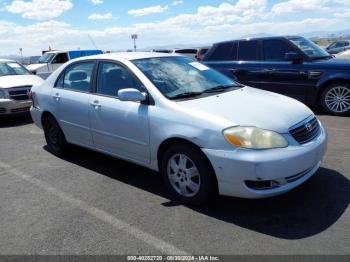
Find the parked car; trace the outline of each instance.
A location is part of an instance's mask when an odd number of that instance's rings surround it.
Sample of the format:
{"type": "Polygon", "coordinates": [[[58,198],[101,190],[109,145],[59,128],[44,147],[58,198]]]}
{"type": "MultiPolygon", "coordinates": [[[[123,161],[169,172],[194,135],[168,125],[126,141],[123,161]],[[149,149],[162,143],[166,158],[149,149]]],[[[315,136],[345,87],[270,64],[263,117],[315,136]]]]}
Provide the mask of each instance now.
{"type": "Polygon", "coordinates": [[[15,61],[9,60],[0,59],[0,116],[6,116],[19,114],[28,113],[31,105],[31,101],[28,96],[28,94],[32,86],[42,84],[43,80],[39,77],[31,74],[27,69],[15,61]]]}
{"type": "Polygon", "coordinates": [[[191,48],[184,48],[186,49],[180,48],[176,48],[174,49],[153,49],[152,52],[163,53],[167,53],[171,54],[171,53],[175,54],[179,54],[184,56],[195,57],[197,52],[197,49],[191,48]]]}
{"type": "Polygon", "coordinates": [[[210,47],[200,47],[202,48],[198,48],[197,51],[195,58],[199,61],[201,61],[203,58],[205,54],[206,54],[210,47]]]}
{"type": "Polygon", "coordinates": [[[197,53],[197,48],[175,48],[177,49],[173,49],[172,53],[179,54],[181,55],[190,57],[195,58],[195,57],[197,53]]]}
{"type": "Polygon", "coordinates": [[[152,49],[152,52],[163,53],[172,53],[172,50],[168,49],[152,49]]]}
{"type": "Polygon", "coordinates": [[[149,53],[124,53],[104,55],[82,58],[68,63],[55,72],[41,86],[32,88],[33,106],[31,110],[32,117],[36,124],[43,129],[48,146],[54,154],[61,155],[67,148],[67,143],[75,144],[136,163],[162,173],[166,184],[171,192],[186,203],[199,204],[207,201],[218,192],[223,195],[251,198],[268,197],[284,193],[300,185],[312,176],[318,169],[325,153],[327,140],[326,131],[311,110],[301,103],[288,97],[244,86],[190,58],[176,55],[147,52],[149,53]]]}
{"type": "Polygon", "coordinates": [[[336,58],[343,59],[350,59],[350,50],[348,50],[343,52],[342,52],[335,55],[336,58]]]}
{"type": "Polygon", "coordinates": [[[221,72],[242,84],[286,95],[308,104],[320,103],[325,110],[330,113],[336,115],[347,115],[350,111],[350,65],[349,61],[336,59],[311,41],[302,37],[296,36],[291,36],[287,37],[273,37],[246,39],[222,42],[214,45],[205,56],[203,60],[205,64],[221,72]]]}
{"type": "Polygon", "coordinates": [[[48,51],[43,54],[37,61],[37,63],[27,66],[27,69],[31,71],[32,73],[37,75],[45,79],[53,72],[63,64],[70,60],[81,57],[100,54],[104,53],[100,50],[88,50],[66,51],[58,51],[48,51]]]}
{"type": "Polygon", "coordinates": [[[350,49],[350,40],[340,40],[342,41],[337,41],[330,44],[326,49],[328,53],[333,54],[337,54],[346,50],[350,49]]]}

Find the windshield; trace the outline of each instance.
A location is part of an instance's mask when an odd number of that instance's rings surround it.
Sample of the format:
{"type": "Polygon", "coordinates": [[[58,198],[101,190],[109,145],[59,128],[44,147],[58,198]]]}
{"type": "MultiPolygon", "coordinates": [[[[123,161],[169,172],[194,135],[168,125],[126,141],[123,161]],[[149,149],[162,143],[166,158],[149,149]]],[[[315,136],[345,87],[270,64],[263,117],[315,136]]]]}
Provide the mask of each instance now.
{"type": "Polygon", "coordinates": [[[15,62],[8,62],[6,63],[0,63],[0,76],[15,75],[27,75],[31,74],[28,70],[21,65],[15,62]]]}
{"type": "Polygon", "coordinates": [[[38,63],[47,63],[52,62],[50,61],[54,58],[55,54],[53,53],[45,53],[45,54],[41,56],[38,60],[38,63]]]}
{"type": "Polygon", "coordinates": [[[195,62],[192,58],[178,56],[180,57],[169,57],[151,58],[135,60],[133,62],[150,80],[159,90],[163,95],[170,99],[180,98],[181,95],[188,95],[188,97],[212,91],[223,92],[228,90],[233,87],[242,87],[240,85],[224,75],[198,62],[195,62]]]}
{"type": "Polygon", "coordinates": [[[297,37],[293,38],[289,38],[290,41],[300,49],[308,56],[312,58],[326,58],[331,57],[331,55],[320,47],[310,40],[302,37],[297,37]]]}

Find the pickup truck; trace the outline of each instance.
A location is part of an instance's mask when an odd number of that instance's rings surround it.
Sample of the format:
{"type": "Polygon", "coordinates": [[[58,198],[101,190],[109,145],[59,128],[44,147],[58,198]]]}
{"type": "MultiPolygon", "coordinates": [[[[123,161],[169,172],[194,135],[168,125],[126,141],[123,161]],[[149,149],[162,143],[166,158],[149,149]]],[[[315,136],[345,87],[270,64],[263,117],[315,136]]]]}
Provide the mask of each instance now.
{"type": "Polygon", "coordinates": [[[348,115],[350,112],[350,64],[349,60],[336,59],[320,47],[308,39],[298,36],[282,36],[278,37],[268,37],[236,40],[217,43],[209,50],[202,60],[206,65],[219,71],[245,85],[278,93],[289,96],[308,104],[314,104],[319,103],[329,113],[335,115],[348,115]]]}
{"type": "Polygon", "coordinates": [[[39,58],[37,63],[27,66],[27,69],[33,73],[45,79],[53,72],[63,64],[70,60],[81,57],[100,54],[104,53],[100,50],[77,50],[75,51],[50,51],[46,52],[39,58]]]}

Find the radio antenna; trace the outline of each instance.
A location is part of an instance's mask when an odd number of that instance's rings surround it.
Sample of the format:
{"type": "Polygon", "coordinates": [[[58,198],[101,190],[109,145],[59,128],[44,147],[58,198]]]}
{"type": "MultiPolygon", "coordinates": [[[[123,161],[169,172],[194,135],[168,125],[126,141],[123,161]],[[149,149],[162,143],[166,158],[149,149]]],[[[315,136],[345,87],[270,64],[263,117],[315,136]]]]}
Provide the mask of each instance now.
{"type": "Polygon", "coordinates": [[[88,36],[92,44],[95,48],[95,49],[99,49],[98,48],[94,41],[90,35],[89,33],[88,36]]]}

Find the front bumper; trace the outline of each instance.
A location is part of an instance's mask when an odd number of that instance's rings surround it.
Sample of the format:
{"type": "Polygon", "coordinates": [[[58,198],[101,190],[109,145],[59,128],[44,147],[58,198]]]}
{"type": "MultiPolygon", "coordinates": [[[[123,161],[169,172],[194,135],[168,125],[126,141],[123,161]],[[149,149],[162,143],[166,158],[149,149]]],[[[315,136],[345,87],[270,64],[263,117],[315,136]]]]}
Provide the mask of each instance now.
{"type": "Polygon", "coordinates": [[[227,151],[208,149],[202,149],[210,161],[216,173],[219,189],[219,193],[223,195],[247,198],[261,198],[275,196],[286,192],[300,185],[317,172],[327,148],[327,135],[324,129],[321,127],[321,133],[316,139],[304,145],[291,145],[286,148],[263,150],[238,149],[231,151],[227,151]],[[274,187],[261,189],[247,186],[247,181],[273,181],[274,187]]]}
{"type": "Polygon", "coordinates": [[[29,113],[30,108],[32,104],[31,100],[20,100],[4,99],[0,99],[0,116],[4,116],[22,114],[29,113]]]}

